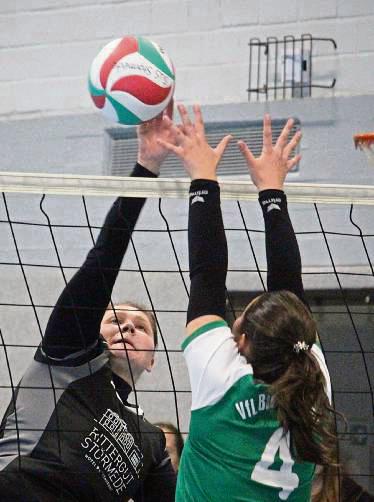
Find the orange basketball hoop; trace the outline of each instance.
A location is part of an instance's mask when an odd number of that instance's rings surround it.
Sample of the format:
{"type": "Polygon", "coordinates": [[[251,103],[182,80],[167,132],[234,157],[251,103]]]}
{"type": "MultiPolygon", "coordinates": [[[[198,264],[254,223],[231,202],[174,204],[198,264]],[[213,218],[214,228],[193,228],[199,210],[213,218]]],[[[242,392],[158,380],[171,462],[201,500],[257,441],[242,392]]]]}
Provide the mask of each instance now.
{"type": "Polygon", "coordinates": [[[354,135],[354,141],[355,147],[363,151],[366,155],[368,159],[369,163],[374,164],[374,132],[369,133],[363,133],[354,135]]]}

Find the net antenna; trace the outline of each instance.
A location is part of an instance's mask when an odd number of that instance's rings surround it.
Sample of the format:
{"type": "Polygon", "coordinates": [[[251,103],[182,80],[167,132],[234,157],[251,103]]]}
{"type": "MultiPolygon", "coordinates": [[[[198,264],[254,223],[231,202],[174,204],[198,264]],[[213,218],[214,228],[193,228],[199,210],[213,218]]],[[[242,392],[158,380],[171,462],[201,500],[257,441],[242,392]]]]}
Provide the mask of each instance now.
{"type": "Polygon", "coordinates": [[[374,165],[374,132],[364,133],[357,134],[353,136],[355,147],[359,149],[365,153],[368,160],[371,165],[374,165]]]}

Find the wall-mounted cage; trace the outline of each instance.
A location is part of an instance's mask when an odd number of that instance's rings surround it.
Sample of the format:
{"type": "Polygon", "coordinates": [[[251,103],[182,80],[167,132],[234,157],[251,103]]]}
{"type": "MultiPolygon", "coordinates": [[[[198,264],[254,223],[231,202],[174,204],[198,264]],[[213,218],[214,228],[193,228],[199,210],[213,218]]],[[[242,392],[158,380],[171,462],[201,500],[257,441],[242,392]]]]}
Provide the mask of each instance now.
{"type": "MultiPolygon", "coordinates": [[[[240,139],[245,141],[256,157],[260,155],[262,147],[262,121],[239,121],[235,122],[223,122],[207,123],[205,127],[208,141],[211,146],[215,147],[225,135],[230,134],[234,137],[227,148],[219,166],[218,175],[232,177],[244,175],[248,176],[248,169],[236,143],[240,139]]],[[[131,128],[116,127],[105,129],[104,159],[104,174],[110,175],[125,176],[129,175],[137,158],[137,145],[136,128],[131,128]]],[[[182,164],[176,156],[171,154],[164,163],[162,169],[162,177],[187,177],[182,164]]],[[[272,130],[274,141],[278,137],[288,119],[272,119],[272,130]]],[[[301,128],[300,120],[295,118],[291,136],[301,128]]],[[[299,168],[298,164],[292,172],[297,172],[299,168]]]]}
{"type": "Polygon", "coordinates": [[[336,42],[331,38],[314,37],[310,34],[302,34],[300,39],[288,34],[281,39],[275,37],[268,37],[263,42],[258,38],[251,38],[249,42],[249,68],[248,101],[254,100],[259,101],[311,97],[313,88],[333,89],[337,81],[334,77],[330,83],[316,82],[313,78],[313,60],[315,56],[317,44],[328,43],[336,50],[337,46],[336,42]]]}

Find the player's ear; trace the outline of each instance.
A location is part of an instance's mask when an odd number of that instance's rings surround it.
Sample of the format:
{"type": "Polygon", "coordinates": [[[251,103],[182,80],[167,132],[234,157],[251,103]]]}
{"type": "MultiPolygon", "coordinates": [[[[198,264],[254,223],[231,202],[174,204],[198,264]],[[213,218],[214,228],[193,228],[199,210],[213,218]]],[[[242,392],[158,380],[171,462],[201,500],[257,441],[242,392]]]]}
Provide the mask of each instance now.
{"type": "Polygon", "coordinates": [[[249,360],[251,352],[251,348],[250,343],[247,336],[243,333],[242,334],[236,337],[235,340],[237,344],[239,353],[247,359],[247,361],[249,360]]]}
{"type": "Polygon", "coordinates": [[[236,344],[237,342],[238,349],[241,354],[243,353],[246,343],[246,337],[244,333],[241,334],[235,338],[236,344]]]}
{"type": "Polygon", "coordinates": [[[145,368],[145,369],[147,372],[151,372],[154,366],[155,360],[153,356],[149,363],[145,368]]]}

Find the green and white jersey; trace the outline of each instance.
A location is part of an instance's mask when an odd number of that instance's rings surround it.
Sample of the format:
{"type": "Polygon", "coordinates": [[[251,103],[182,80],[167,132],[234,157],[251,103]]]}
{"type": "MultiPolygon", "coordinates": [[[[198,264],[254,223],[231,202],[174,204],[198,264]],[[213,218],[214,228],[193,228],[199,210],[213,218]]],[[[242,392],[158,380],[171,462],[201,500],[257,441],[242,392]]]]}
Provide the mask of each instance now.
{"type": "MultiPolygon", "coordinates": [[[[278,501],[299,502],[309,501],[315,465],[307,462],[296,462],[289,452],[289,434],[284,435],[265,385],[254,381],[252,367],[239,353],[230,330],[224,320],[207,324],[193,333],[182,344],[191,382],[192,399],[190,431],[183,452],[178,477],[176,502],[229,502],[233,501],[257,502],[278,501]]],[[[319,362],[327,383],[327,394],[331,393],[330,379],[322,351],[315,344],[312,349],[319,362]]]]}

